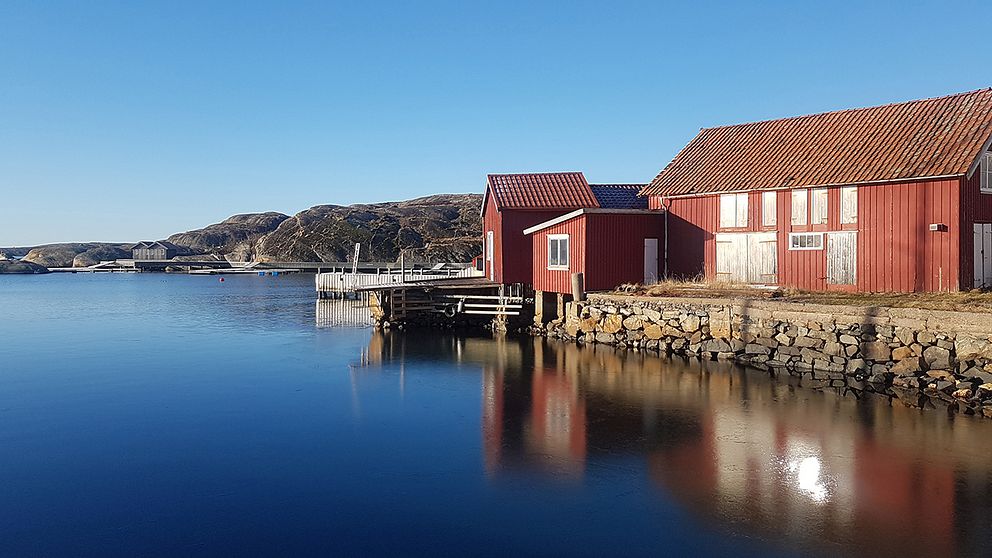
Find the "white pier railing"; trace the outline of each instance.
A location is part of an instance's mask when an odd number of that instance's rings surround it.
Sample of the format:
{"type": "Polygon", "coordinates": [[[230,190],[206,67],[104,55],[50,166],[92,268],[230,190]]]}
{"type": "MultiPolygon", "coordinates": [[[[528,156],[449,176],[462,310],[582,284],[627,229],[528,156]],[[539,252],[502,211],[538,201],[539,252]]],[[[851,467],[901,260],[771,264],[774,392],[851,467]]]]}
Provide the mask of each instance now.
{"type": "Polygon", "coordinates": [[[368,272],[353,273],[349,271],[338,271],[315,274],[316,289],[318,293],[346,293],[353,292],[358,289],[379,286],[386,286],[410,281],[431,280],[450,278],[458,278],[479,277],[483,276],[483,272],[471,267],[466,268],[437,268],[409,269],[404,272],[394,269],[374,273],[368,272]]]}

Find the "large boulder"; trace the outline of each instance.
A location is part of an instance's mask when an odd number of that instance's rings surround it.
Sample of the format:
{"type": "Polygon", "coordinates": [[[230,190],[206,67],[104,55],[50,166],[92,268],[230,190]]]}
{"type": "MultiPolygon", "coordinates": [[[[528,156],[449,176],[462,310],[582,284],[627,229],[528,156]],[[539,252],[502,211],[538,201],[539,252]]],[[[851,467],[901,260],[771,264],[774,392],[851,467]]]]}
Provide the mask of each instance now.
{"type": "Polygon", "coordinates": [[[0,262],[0,274],[37,274],[48,273],[49,271],[46,267],[32,262],[15,260],[2,259],[0,262]]]}
{"type": "Polygon", "coordinates": [[[80,265],[91,265],[100,261],[98,255],[107,255],[106,259],[114,259],[131,256],[131,244],[122,244],[98,242],[90,243],[71,243],[51,244],[34,247],[21,260],[38,264],[47,268],[64,267],[74,267],[77,256],[88,253],[94,256],[84,256],[81,262],[86,261],[92,262],[80,265]]]}

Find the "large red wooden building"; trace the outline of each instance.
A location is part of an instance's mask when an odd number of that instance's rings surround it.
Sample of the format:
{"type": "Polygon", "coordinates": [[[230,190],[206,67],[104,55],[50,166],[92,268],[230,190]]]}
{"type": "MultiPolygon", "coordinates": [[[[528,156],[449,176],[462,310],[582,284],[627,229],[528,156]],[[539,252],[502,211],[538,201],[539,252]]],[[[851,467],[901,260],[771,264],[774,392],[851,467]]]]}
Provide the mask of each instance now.
{"type": "Polygon", "coordinates": [[[579,172],[489,175],[483,205],[486,276],[497,283],[528,283],[539,291],[569,293],[571,273],[584,273],[587,290],[609,290],[625,282],[648,282],[663,276],[786,286],[809,290],[837,289],[870,292],[948,291],[992,286],[992,88],[944,97],[722,127],[703,129],[648,185],[590,185],[579,172]]]}
{"type": "Polygon", "coordinates": [[[676,275],[788,286],[811,290],[842,289],[873,292],[943,291],[992,286],[992,112],[992,90],[986,89],[946,97],[715,128],[703,129],[643,191],[653,209],[667,209],[672,246],[667,267],[676,275]]]}

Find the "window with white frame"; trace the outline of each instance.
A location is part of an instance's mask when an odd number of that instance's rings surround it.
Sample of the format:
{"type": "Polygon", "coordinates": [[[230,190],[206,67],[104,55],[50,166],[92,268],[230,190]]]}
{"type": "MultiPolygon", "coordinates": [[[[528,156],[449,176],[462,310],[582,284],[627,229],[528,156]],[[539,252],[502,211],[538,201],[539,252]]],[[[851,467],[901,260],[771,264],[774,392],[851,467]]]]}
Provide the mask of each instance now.
{"type": "Polygon", "coordinates": [[[808,213],[807,205],[808,199],[808,191],[805,189],[792,190],[791,197],[791,225],[806,225],[808,213]]]}
{"type": "Polygon", "coordinates": [[[840,220],[841,224],[856,224],[858,220],[858,190],[856,186],[849,186],[840,189],[841,207],[840,220]]]}
{"type": "Polygon", "coordinates": [[[823,250],[824,233],[790,233],[789,238],[789,250],[823,250]]]}
{"type": "Polygon", "coordinates": [[[569,266],[569,235],[548,235],[548,269],[563,269],[567,270],[569,266]]]}
{"type": "Polygon", "coordinates": [[[742,193],[740,194],[726,194],[720,196],[720,228],[743,228],[748,226],[748,193],[742,193]]]}
{"type": "Polygon", "coordinates": [[[773,191],[762,193],[762,226],[771,227],[777,225],[777,192],[773,191]]]}
{"type": "Polygon", "coordinates": [[[811,224],[818,225],[826,224],[828,217],[828,190],[824,188],[818,188],[810,191],[811,204],[810,219],[811,224]]]}
{"type": "Polygon", "coordinates": [[[486,261],[492,261],[494,252],[494,231],[487,231],[486,238],[486,252],[485,250],[486,257],[486,261]]]}
{"type": "Polygon", "coordinates": [[[992,152],[986,152],[983,156],[980,166],[979,173],[980,171],[980,189],[982,193],[992,194],[992,152]]]}

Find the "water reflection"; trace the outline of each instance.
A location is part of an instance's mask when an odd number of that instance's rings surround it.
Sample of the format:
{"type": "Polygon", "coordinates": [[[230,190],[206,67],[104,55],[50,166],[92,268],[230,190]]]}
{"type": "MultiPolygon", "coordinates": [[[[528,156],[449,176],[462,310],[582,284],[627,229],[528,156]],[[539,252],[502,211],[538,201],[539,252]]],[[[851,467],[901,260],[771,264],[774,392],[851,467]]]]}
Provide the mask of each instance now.
{"type": "Polygon", "coordinates": [[[554,482],[582,482],[586,476],[612,470],[627,459],[643,460],[656,494],[717,528],[774,542],[789,550],[812,549],[849,554],[980,555],[992,546],[992,422],[904,408],[882,399],[863,400],[800,388],[792,381],[718,362],[672,361],[599,347],[584,348],[537,339],[501,340],[375,333],[367,356],[369,363],[438,358],[439,354],[482,368],[481,427],[484,467],[488,477],[532,473],[554,482]]]}
{"type": "Polygon", "coordinates": [[[367,296],[354,299],[317,299],[315,316],[317,328],[342,327],[371,327],[374,323],[369,309],[367,296]]]}

